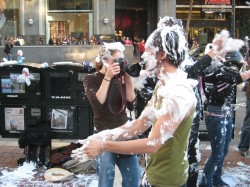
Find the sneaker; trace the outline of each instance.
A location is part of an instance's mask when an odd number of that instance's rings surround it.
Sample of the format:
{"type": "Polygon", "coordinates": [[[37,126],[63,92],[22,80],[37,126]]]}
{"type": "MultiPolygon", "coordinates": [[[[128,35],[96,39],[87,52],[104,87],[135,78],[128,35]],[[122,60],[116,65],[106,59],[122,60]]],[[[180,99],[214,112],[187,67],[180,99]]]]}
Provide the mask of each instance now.
{"type": "Polygon", "coordinates": [[[219,181],[221,182],[216,184],[214,182],[214,187],[230,187],[228,184],[223,181],[219,181]]]}
{"type": "Polygon", "coordinates": [[[227,183],[222,180],[222,179],[215,176],[213,179],[213,183],[214,187],[230,187],[227,183]]]}
{"type": "Polygon", "coordinates": [[[239,154],[243,157],[245,157],[249,155],[247,150],[245,149],[239,149],[239,154]]]}
{"type": "Polygon", "coordinates": [[[214,185],[214,187],[231,187],[227,184],[223,184],[221,185],[214,185]]]}
{"type": "Polygon", "coordinates": [[[198,187],[213,187],[213,186],[205,184],[199,184],[198,187]]]}

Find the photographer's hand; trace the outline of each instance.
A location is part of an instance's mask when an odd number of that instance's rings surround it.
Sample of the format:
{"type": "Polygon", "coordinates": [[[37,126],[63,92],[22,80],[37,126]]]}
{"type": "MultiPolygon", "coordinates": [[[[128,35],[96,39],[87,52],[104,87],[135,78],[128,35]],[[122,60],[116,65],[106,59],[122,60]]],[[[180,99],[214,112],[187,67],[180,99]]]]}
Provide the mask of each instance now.
{"type": "Polygon", "coordinates": [[[118,75],[120,72],[120,68],[119,63],[116,63],[112,62],[112,64],[111,62],[107,68],[107,70],[104,77],[105,79],[110,80],[116,75],[118,75]]]}

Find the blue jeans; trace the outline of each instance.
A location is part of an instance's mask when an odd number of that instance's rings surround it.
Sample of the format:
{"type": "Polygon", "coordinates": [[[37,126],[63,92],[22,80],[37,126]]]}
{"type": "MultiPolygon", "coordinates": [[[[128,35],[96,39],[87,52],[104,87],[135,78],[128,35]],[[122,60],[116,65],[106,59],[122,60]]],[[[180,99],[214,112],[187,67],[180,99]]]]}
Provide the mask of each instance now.
{"type": "Polygon", "coordinates": [[[121,155],[113,153],[108,152],[104,152],[96,159],[97,163],[97,166],[96,170],[99,177],[99,182],[98,187],[113,187],[114,180],[115,174],[115,164],[117,165],[121,173],[122,177],[122,187],[138,187],[140,182],[141,174],[141,170],[139,165],[137,156],[135,155],[121,155]]]}
{"type": "Polygon", "coordinates": [[[212,187],[214,185],[219,185],[222,183],[222,179],[221,179],[223,163],[228,151],[229,144],[231,140],[233,123],[231,115],[226,115],[226,113],[223,109],[222,107],[215,106],[209,105],[207,110],[210,114],[211,115],[206,115],[205,120],[206,126],[208,131],[210,143],[211,145],[211,154],[208,160],[205,165],[200,186],[212,187]],[[217,115],[219,116],[214,116],[217,115]]]}
{"type": "Polygon", "coordinates": [[[241,137],[240,142],[238,146],[239,149],[242,149],[246,151],[249,149],[250,141],[250,98],[247,98],[246,103],[246,116],[245,116],[243,125],[241,131],[241,137]]]}
{"type": "Polygon", "coordinates": [[[12,54],[10,52],[7,56],[7,60],[10,61],[12,61],[12,54]]]}

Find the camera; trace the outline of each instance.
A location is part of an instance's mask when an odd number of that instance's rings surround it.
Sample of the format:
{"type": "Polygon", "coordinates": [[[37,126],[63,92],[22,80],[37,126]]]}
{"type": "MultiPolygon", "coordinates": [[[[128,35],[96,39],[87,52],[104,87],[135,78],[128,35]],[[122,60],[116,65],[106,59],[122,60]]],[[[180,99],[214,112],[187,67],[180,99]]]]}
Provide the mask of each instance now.
{"type": "Polygon", "coordinates": [[[121,70],[121,72],[125,72],[131,76],[132,77],[139,77],[141,69],[141,67],[139,63],[133,64],[127,64],[127,63],[126,59],[122,58],[118,58],[116,62],[118,62],[121,70]]]}

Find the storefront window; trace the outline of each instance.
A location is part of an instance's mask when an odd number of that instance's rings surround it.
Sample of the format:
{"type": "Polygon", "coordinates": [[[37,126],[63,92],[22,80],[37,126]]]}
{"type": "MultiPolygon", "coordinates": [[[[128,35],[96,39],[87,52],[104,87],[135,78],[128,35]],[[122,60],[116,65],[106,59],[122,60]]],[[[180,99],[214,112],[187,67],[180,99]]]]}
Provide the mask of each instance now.
{"type": "Polygon", "coordinates": [[[48,16],[49,30],[50,36],[53,40],[55,44],[59,45],[64,44],[81,44],[81,41],[83,37],[89,37],[89,28],[91,24],[89,22],[89,13],[49,13],[48,16]]]}
{"type": "Polygon", "coordinates": [[[17,0],[0,0],[0,44],[3,45],[4,45],[5,40],[8,36],[13,42],[13,43],[15,42],[17,37],[18,37],[19,32],[18,27],[19,29],[19,6],[20,8],[19,2],[21,1],[17,0]]]}
{"type": "Polygon", "coordinates": [[[64,0],[48,0],[47,22],[48,24],[47,31],[49,39],[52,38],[54,44],[59,45],[74,45],[83,44],[85,38],[89,38],[93,33],[93,21],[92,16],[93,18],[92,7],[92,0],[80,0],[82,1],[76,0],[72,1],[64,0]]]}
{"type": "MultiPolygon", "coordinates": [[[[197,39],[200,45],[201,44],[205,44],[212,41],[213,38],[216,33],[223,29],[225,29],[229,30],[231,25],[231,8],[223,7],[217,7],[203,6],[198,8],[196,7],[192,9],[191,20],[189,26],[189,37],[188,37],[190,45],[190,47],[192,43],[192,39],[197,39]]],[[[177,18],[182,19],[184,23],[185,26],[186,24],[189,12],[189,8],[187,7],[181,7],[177,8],[176,13],[177,18]]]]}

